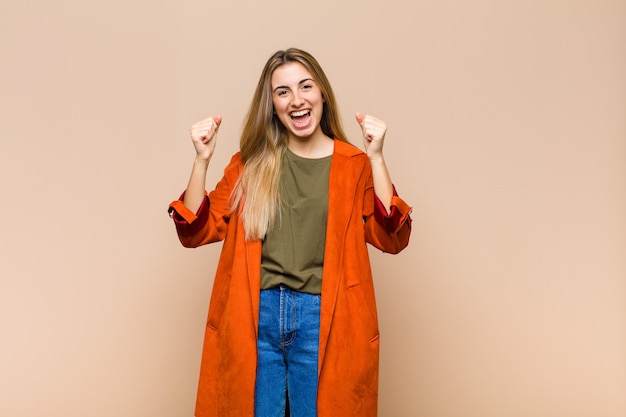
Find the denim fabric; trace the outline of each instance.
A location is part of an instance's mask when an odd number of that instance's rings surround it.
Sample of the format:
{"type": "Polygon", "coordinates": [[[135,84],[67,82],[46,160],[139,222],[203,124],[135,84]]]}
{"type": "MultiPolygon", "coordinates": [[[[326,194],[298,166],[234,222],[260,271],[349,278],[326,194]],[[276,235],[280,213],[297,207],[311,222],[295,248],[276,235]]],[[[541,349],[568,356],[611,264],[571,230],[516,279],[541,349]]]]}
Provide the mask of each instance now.
{"type": "Polygon", "coordinates": [[[261,291],[260,300],[258,347],[258,360],[255,395],[255,417],[316,417],[317,413],[316,407],[318,376],[318,363],[320,311],[320,295],[297,292],[283,286],[261,291]]]}

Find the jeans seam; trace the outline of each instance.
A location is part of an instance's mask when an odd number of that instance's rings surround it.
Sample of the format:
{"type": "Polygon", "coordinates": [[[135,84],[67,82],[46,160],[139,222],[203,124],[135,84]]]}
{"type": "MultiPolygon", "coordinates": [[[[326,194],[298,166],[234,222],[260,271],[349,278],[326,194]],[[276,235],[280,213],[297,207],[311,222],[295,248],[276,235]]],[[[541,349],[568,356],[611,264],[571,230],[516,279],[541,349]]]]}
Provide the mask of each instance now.
{"type": "Polygon", "coordinates": [[[296,293],[281,285],[280,290],[280,345],[283,351],[283,355],[287,355],[285,349],[296,340],[296,310],[297,306],[296,299],[296,293]],[[289,331],[287,331],[286,326],[289,320],[289,331]],[[288,309],[291,312],[287,313],[288,309]]]}

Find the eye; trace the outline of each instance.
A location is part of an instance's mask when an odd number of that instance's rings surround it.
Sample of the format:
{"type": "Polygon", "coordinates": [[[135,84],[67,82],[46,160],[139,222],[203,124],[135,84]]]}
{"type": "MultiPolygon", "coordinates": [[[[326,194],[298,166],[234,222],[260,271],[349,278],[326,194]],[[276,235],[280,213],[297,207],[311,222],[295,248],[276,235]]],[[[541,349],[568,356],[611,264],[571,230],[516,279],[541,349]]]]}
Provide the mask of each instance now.
{"type": "Polygon", "coordinates": [[[286,89],[280,89],[276,91],[277,96],[283,96],[287,94],[288,92],[288,90],[286,89]]]}
{"type": "Polygon", "coordinates": [[[304,84],[302,87],[303,90],[308,90],[313,88],[313,85],[311,84],[304,84]]]}

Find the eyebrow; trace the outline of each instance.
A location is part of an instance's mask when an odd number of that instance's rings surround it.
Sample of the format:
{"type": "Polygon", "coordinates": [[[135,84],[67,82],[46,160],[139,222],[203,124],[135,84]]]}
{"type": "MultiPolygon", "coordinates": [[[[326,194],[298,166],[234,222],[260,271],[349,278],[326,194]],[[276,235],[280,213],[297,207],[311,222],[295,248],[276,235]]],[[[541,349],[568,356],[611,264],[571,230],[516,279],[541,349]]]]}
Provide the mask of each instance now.
{"type": "MultiPolygon", "coordinates": [[[[305,78],[298,82],[298,85],[300,85],[308,81],[312,81],[315,82],[315,80],[311,78],[305,78]]],[[[283,85],[281,85],[276,87],[271,91],[275,91],[274,92],[279,89],[286,88],[288,89],[290,87],[283,85]]]]}

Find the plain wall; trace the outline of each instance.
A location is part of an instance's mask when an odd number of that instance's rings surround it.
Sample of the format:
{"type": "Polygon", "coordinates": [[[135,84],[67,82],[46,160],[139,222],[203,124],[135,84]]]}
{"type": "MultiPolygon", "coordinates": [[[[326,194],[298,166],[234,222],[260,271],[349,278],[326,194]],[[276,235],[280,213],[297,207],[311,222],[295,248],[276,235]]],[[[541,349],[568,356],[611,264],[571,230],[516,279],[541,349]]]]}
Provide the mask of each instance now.
{"type": "Polygon", "coordinates": [[[409,247],[396,257],[371,250],[381,326],[380,416],[385,417],[622,417],[626,416],[626,2],[616,0],[340,1],[299,2],[285,1],[2,1],[0,8],[0,199],[0,415],[4,417],[169,417],[193,415],[205,318],[220,244],[189,250],[181,247],[165,209],[185,188],[194,153],[188,134],[191,123],[210,114],[224,117],[207,184],[214,185],[237,146],[241,123],[264,61],[276,50],[296,46],[310,51],[322,64],[334,87],[351,141],[362,147],[354,111],[377,115],[389,124],[384,153],[399,194],[413,206],[413,234],[409,247]]]}

